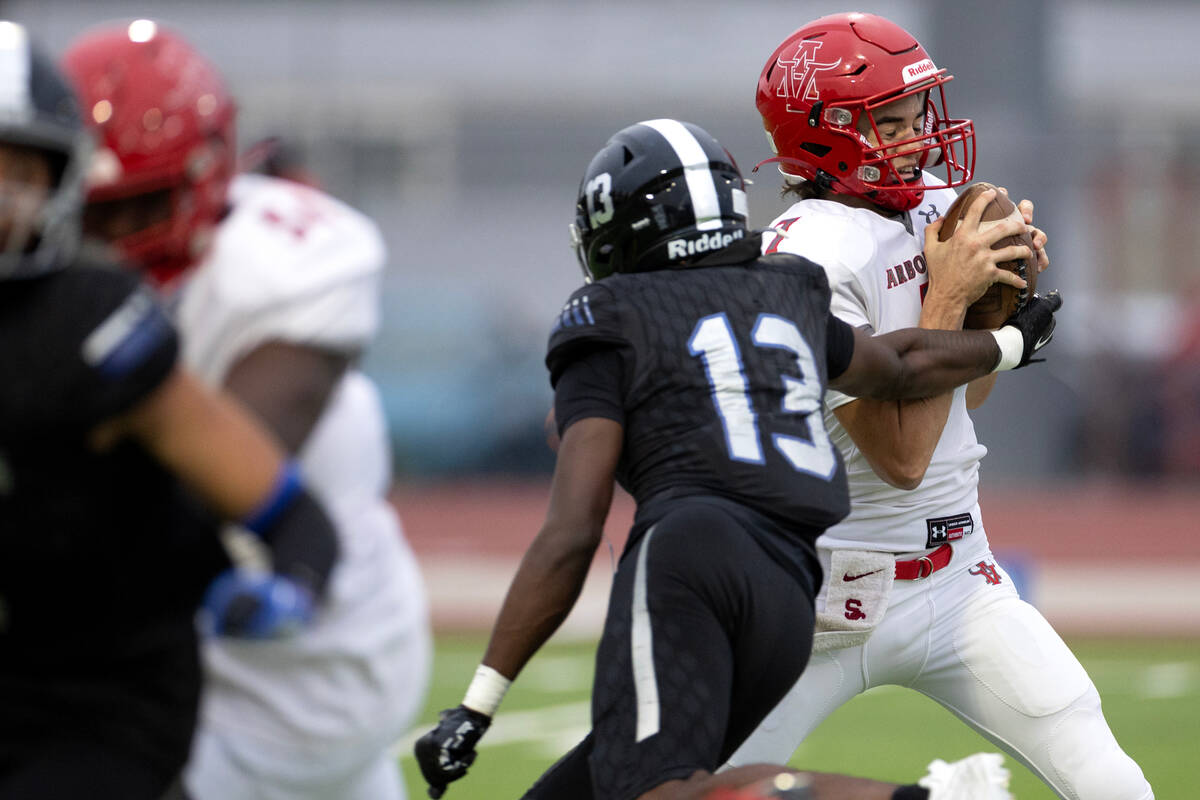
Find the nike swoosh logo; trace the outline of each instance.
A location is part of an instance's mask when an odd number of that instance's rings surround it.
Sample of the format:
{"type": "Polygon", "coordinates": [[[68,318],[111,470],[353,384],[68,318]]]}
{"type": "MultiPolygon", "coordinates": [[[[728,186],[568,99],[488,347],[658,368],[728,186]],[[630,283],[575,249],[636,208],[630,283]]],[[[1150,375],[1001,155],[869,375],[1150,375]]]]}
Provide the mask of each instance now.
{"type": "Polygon", "coordinates": [[[845,582],[851,582],[867,576],[875,574],[883,571],[881,568],[873,571],[852,576],[848,574],[844,574],[842,580],[845,582]]]}

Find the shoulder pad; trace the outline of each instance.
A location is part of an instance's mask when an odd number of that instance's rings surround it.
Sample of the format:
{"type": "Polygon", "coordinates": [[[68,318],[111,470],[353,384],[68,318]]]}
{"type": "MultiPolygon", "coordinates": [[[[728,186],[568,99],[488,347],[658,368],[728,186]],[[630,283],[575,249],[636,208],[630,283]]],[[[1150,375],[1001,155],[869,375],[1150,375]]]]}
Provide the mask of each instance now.
{"type": "Polygon", "coordinates": [[[33,279],[22,285],[24,304],[7,333],[20,335],[20,341],[5,349],[9,359],[0,370],[5,389],[0,416],[23,425],[20,436],[52,429],[80,431],[131,407],[166,378],[176,362],[178,338],[152,290],[140,284],[135,274],[122,270],[92,268],[74,264],[63,270],[33,279]]]}
{"type": "Polygon", "coordinates": [[[577,354],[599,346],[621,344],[627,341],[620,323],[620,298],[606,287],[597,283],[587,285],[575,291],[564,305],[552,324],[547,351],[546,363],[551,373],[552,385],[562,370],[577,354]]]}
{"type": "Polygon", "coordinates": [[[232,211],[219,227],[214,247],[202,265],[222,285],[225,298],[250,307],[276,304],[280,301],[381,275],[386,257],[381,235],[374,222],[361,213],[330,196],[306,186],[264,176],[244,175],[235,178],[231,190],[232,211]]]}

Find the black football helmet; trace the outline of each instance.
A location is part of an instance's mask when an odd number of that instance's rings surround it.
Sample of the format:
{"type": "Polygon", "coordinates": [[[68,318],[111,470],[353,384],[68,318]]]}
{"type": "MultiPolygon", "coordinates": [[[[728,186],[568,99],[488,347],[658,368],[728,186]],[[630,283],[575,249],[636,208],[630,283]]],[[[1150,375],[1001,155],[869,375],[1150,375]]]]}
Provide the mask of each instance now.
{"type": "Polygon", "coordinates": [[[743,177],[730,153],[699,126],[669,118],[640,122],[616,133],[591,161],[581,182],[571,237],[587,282],[613,274],[693,267],[700,259],[747,236],[747,205],[743,177]]]}
{"type": "MultiPolygon", "coordinates": [[[[63,266],[74,255],[80,239],[84,176],[92,149],[92,139],[85,127],[75,96],[51,59],[32,43],[25,26],[0,19],[0,143],[37,149],[48,154],[54,171],[54,182],[47,197],[26,219],[15,220],[17,203],[7,201],[0,205],[0,213],[10,215],[7,235],[0,251],[0,279],[31,276],[63,266]]],[[[21,193],[21,186],[7,186],[5,191],[21,193]]]]}

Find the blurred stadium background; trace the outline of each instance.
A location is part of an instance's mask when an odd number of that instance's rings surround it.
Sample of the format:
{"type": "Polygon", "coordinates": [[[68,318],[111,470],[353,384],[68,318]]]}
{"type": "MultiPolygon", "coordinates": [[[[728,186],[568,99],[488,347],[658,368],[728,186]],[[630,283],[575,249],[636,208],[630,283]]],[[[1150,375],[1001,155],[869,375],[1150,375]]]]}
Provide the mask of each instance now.
{"type": "MultiPolygon", "coordinates": [[[[1049,363],[1006,376],[974,421],[990,452],[984,463],[983,502],[990,537],[1031,598],[1067,636],[1106,635],[1114,654],[1142,652],[1148,635],[1175,641],[1161,685],[1195,704],[1200,691],[1200,356],[1200,89],[1200,3],[1132,0],[914,0],[844,3],[694,0],[585,2],[432,0],[422,2],[218,0],[146,2],[6,0],[3,15],[27,23],[56,53],[90,23],[149,15],[174,25],[220,65],[241,105],[239,138],[243,148],[270,135],[324,187],[374,216],[391,246],[383,333],[366,362],[385,394],[396,450],[397,501],[425,567],[439,632],[479,629],[490,622],[521,549],[539,526],[552,458],[542,441],[541,422],[552,398],[541,361],[550,319],[581,279],[565,237],[580,173],[611,132],[640,119],[669,115],[695,121],[718,137],[746,169],[769,154],[752,101],[757,75],[778,40],[810,18],[855,7],[884,14],[913,31],[956,80],[949,89],[951,113],[976,119],[979,177],[1035,200],[1053,263],[1042,284],[1062,289],[1067,300],[1049,363]]],[[[603,547],[583,602],[564,633],[586,641],[598,631],[613,556],[603,547]]],[[[765,170],[750,191],[752,221],[766,225],[780,207],[775,173],[765,170]]],[[[609,526],[612,551],[619,553],[631,504],[620,497],[609,526]]],[[[1194,724],[1174,731],[1188,753],[1200,748],[1194,724]]],[[[446,678],[462,686],[470,668],[446,678]]]]}

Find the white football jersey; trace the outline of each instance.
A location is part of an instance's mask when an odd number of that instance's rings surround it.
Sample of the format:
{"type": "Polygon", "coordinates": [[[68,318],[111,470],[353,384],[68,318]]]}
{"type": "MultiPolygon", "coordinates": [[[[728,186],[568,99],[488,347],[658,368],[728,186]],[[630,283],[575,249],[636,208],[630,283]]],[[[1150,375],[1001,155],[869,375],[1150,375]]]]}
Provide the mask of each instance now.
{"type": "Polygon", "coordinates": [[[203,263],[191,272],[179,298],[177,320],[184,333],[183,360],[214,386],[221,383],[232,363],[255,347],[272,339],[343,350],[359,350],[375,335],[379,322],[378,292],[385,256],[383,241],[373,221],[325,193],[294,183],[258,175],[239,175],[230,186],[231,211],[218,227],[212,246],[203,263]]]}
{"type": "MultiPolygon", "coordinates": [[[[796,253],[824,266],[832,291],[832,312],[851,325],[877,334],[917,325],[928,278],[923,252],[925,226],[943,214],[956,197],[954,190],[928,190],[920,206],[907,214],[910,225],[865,209],[825,200],[798,201],[776,219],[764,237],[764,251],[796,253]]],[[[987,448],[978,443],[965,403],[965,386],[955,389],[948,420],[921,485],[912,492],[894,488],[878,477],[831,410],[856,399],[832,390],[826,393],[826,422],[831,438],[844,456],[851,498],[851,514],[817,540],[820,547],[866,549],[909,553],[946,541],[987,549],[977,502],[978,468],[987,448]]]]}
{"type": "MultiPolygon", "coordinates": [[[[331,759],[369,739],[389,740],[400,733],[420,705],[429,653],[426,601],[419,571],[386,495],[390,482],[391,461],[385,415],[376,387],[365,375],[350,369],[334,389],[325,410],[297,456],[307,485],[331,515],[340,538],[340,557],[314,626],[291,640],[262,643],[222,638],[205,644],[207,682],[201,721],[258,741],[311,745],[314,758],[331,759]]],[[[185,363],[213,386],[220,385],[237,359],[270,340],[357,352],[369,342],[379,325],[379,287],[386,253],[377,226],[359,212],[314,189],[272,178],[246,175],[235,178],[230,190],[231,212],[219,225],[209,256],[189,274],[176,301],[185,363]]]]}

